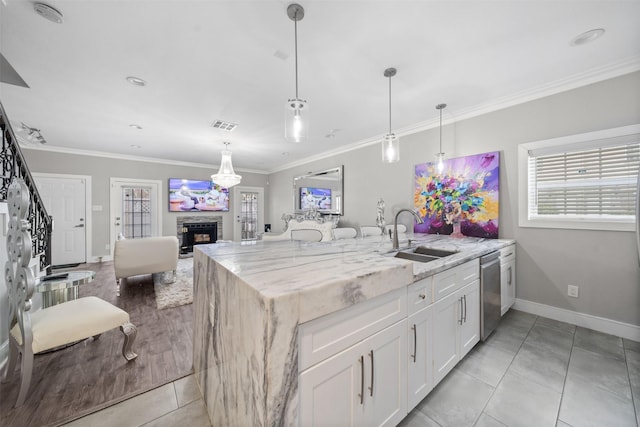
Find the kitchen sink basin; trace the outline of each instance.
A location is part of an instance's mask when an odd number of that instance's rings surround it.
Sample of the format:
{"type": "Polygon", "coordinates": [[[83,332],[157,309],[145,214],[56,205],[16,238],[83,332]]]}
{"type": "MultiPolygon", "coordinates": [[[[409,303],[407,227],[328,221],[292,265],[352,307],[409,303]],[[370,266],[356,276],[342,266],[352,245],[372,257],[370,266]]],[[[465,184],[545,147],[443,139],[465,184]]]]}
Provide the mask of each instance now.
{"type": "Polygon", "coordinates": [[[405,259],[413,261],[420,262],[424,263],[436,260],[457,253],[454,251],[449,251],[429,248],[422,246],[418,247],[399,251],[395,253],[394,257],[405,259]]]}
{"type": "Polygon", "coordinates": [[[435,257],[440,258],[452,255],[458,252],[454,251],[449,251],[429,248],[424,246],[420,246],[416,248],[415,247],[414,253],[418,254],[431,256],[435,257]]]}

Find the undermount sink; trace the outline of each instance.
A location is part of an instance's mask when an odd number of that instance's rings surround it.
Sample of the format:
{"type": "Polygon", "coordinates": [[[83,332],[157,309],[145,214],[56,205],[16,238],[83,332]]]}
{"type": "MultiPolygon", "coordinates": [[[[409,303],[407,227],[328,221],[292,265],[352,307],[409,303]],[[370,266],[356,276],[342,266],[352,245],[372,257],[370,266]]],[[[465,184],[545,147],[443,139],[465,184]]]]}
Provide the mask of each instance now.
{"type": "Polygon", "coordinates": [[[449,251],[429,248],[424,246],[420,246],[415,248],[409,249],[401,250],[397,252],[393,255],[395,257],[424,263],[436,260],[457,253],[456,251],[449,251]]]}

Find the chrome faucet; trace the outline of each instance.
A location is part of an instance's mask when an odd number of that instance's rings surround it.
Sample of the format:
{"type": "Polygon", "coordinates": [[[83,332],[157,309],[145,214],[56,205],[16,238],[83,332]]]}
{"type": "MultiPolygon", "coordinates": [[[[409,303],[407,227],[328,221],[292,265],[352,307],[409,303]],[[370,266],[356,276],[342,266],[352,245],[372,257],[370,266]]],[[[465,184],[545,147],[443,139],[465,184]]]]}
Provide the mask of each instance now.
{"type": "Polygon", "coordinates": [[[398,218],[399,214],[405,211],[411,213],[415,217],[417,224],[423,224],[424,221],[422,219],[414,210],[404,208],[399,210],[396,214],[394,219],[393,240],[393,250],[399,250],[399,242],[398,237],[397,226],[398,218]]]}

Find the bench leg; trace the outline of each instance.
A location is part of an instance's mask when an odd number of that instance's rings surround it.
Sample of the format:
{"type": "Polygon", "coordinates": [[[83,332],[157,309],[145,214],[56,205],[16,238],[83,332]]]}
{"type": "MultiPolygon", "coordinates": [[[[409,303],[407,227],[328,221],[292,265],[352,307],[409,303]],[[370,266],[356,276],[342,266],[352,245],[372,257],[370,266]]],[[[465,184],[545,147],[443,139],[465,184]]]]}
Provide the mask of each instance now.
{"type": "Polygon", "coordinates": [[[124,357],[128,362],[136,358],[137,358],[137,354],[132,351],[132,347],[136,337],[137,333],[137,328],[131,323],[127,323],[119,327],[124,335],[124,341],[122,351],[124,357]]]}
{"type": "Polygon", "coordinates": [[[26,398],[30,385],[32,375],[33,363],[33,352],[29,349],[24,349],[21,353],[21,380],[19,392],[15,407],[21,406],[24,402],[26,398]]]}
{"type": "Polygon", "coordinates": [[[19,354],[19,349],[17,344],[14,340],[12,336],[10,336],[9,341],[9,352],[8,359],[6,363],[2,379],[3,384],[4,383],[9,381],[9,377],[15,370],[20,353],[19,354]]]}

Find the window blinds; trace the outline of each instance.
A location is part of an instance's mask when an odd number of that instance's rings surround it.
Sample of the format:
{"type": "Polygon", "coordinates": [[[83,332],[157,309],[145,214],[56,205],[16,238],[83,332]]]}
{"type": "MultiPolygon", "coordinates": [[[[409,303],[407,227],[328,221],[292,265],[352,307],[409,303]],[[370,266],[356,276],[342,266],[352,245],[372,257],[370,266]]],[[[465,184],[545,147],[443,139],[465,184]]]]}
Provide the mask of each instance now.
{"type": "Polygon", "coordinates": [[[529,169],[529,218],[538,217],[584,219],[633,220],[635,212],[636,184],[640,165],[640,142],[636,134],[635,142],[627,141],[621,145],[613,146],[607,143],[605,147],[591,148],[576,152],[574,147],[568,152],[548,154],[529,153],[528,165],[529,169]]]}

